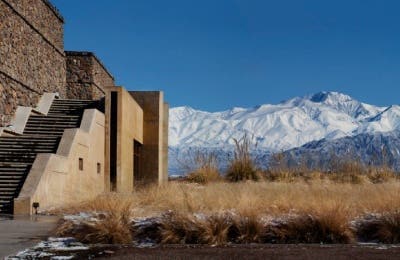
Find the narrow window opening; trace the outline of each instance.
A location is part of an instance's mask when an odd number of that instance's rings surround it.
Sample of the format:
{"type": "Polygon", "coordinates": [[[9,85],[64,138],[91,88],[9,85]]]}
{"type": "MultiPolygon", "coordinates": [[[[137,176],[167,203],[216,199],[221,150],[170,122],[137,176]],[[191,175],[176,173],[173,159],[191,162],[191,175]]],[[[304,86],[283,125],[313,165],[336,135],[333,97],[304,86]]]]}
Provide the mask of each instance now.
{"type": "Polygon", "coordinates": [[[79,170],[82,171],[83,171],[84,167],[83,162],[83,158],[79,158],[79,170]]]}
{"type": "Polygon", "coordinates": [[[101,164],[99,163],[97,163],[97,173],[100,174],[101,172],[101,164]]]}
{"type": "Polygon", "coordinates": [[[140,185],[143,180],[143,176],[141,176],[142,172],[141,171],[142,146],[143,145],[135,140],[134,141],[133,148],[134,152],[133,150],[134,159],[133,157],[134,165],[133,164],[134,172],[133,171],[134,178],[133,178],[136,185],[140,185]]]}
{"type": "Polygon", "coordinates": [[[110,93],[112,94],[111,95],[110,128],[110,181],[111,191],[116,191],[117,189],[117,137],[118,125],[117,127],[118,121],[118,92],[114,91],[110,93]]]}

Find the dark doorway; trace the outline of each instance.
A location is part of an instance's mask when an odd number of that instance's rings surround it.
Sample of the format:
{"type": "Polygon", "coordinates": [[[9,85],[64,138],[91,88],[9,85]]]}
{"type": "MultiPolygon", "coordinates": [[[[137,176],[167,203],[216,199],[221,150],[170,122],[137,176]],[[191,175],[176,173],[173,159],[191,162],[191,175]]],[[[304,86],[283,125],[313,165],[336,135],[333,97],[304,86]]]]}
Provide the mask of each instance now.
{"type": "Polygon", "coordinates": [[[134,185],[138,185],[142,184],[143,180],[143,176],[141,176],[142,172],[141,173],[142,153],[142,144],[134,140],[133,148],[134,152],[133,154],[134,156],[133,161],[134,159],[134,169],[133,173],[134,177],[134,185]]]}
{"type": "Polygon", "coordinates": [[[117,137],[118,125],[117,127],[118,121],[118,92],[112,91],[111,95],[110,128],[110,187],[111,191],[116,191],[117,189],[116,184],[117,186],[117,137]]]}

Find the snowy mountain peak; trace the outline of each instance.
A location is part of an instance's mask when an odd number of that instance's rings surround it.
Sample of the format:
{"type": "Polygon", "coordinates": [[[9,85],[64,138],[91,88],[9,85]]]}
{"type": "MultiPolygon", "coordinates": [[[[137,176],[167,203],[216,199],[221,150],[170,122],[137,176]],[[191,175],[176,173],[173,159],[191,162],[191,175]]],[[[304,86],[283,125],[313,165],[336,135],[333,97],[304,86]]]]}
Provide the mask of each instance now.
{"type": "Polygon", "coordinates": [[[336,92],[321,92],[303,97],[297,97],[276,105],[266,104],[250,108],[235,107],[231,109],[214,113],[196,110],[189,107],[178,107],[170,109],[170,147],[219,147],[224,148],[231,147],[233,138],[241,138],[245,133],[254,137],[259,147],[273,151],[284,150],[301,146],[309,142],[326,138],[330,140],[361,133],[378,131],[385,132],[400,129],[400,107],[394,106],[388,109],[362,103],[344,94],[336,92]]]}
{"type": "Polygon", "coordinates": [[[192,108],[187,106],[183,106],[179,107],[171,108],[169,112],[170,116],[170,120],[174,121],[177,120],[181,120],[187,117],[188,117],[196,112],[197,111],[192,108]]]}
{"type": "Polygon", "coordinates": [[[312,96],[308,99],[311,101],[317,103],[334,104],[348,102],[358,102],[350,97],[350,96],[337,92],[327,92],[323,91],[325,92],[321,92],[311,95],[312,96]]]}
{"type": "MultiPolygon", "coordinates": [[[[381,133],[400,132],[400,106],[380,107],[363,103],[356,100],[347,95],[336,92],[320,92],[315,94],[301,97],[297,97],[275,105],[271,104],[266,104],[248,108],[234,107],[228,110],[213,113],[194,109],[190,107],[178,107],[170,109],[169,128],[170,159],[171,169],[177,166],[177,157],[180,151],[187,149],[213,149],[217,151],[230,151],[233,146],[233,138],[239,139],[246,134],[252,138],[253,143],[257,143],[257,148],[265,152],[285,151],[317,141],[324,140],[337,146],[338,152],[346,148],[340,147],[341,143],[361,135],[367,137],[363,139],[367,143],[371,134],[379,137],[381,133]]],[[[353,147],[358,147],[359,143],[355,143],[353,147]]],[[[381,145],[377,143],[373,147],[381,145]]]]}

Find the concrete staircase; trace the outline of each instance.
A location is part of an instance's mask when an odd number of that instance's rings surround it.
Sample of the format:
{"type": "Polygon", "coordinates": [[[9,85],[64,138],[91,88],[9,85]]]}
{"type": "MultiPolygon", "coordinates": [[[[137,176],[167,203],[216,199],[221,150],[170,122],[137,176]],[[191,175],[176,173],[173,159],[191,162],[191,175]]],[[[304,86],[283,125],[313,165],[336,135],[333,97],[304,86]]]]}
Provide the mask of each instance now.
{"type": "Polygon", "coordinates": [[[99,108],[100,101],[70,100],[55,99],[53,102],[47,115],[31,114],[26,124],[22,135],[14,136],[0,136],[0,214],[13,214],[13,200],[18,196],[27,176],[33,164],[37,154],[42,153],[56,153],[61,138],[65,129],[74,128],[79,128],[84,110],[94,108],[99,108]]]}

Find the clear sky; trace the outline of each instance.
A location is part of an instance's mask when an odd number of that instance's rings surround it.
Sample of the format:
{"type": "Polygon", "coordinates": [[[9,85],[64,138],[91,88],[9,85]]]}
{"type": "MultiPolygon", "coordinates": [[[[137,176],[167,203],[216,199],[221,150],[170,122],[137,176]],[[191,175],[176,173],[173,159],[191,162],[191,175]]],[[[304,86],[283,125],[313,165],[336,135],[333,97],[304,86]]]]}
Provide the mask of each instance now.
{"type": "Polygon", "coordinates": [[[380,105],[400,104],[400,1],[394,0],[189,0],[51,0],[65,17],[65,50],[86,50],[95,52],[115,77],[117,84],[133,90],[164,90],[171,106],[187,105],[199,109],[214,111],[226,109],[235,106],[249,107],[266,103],[276,103],[289,98],[322,91],[339,91],[350,95],[364,102],[380,105]]]}

